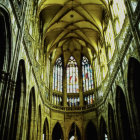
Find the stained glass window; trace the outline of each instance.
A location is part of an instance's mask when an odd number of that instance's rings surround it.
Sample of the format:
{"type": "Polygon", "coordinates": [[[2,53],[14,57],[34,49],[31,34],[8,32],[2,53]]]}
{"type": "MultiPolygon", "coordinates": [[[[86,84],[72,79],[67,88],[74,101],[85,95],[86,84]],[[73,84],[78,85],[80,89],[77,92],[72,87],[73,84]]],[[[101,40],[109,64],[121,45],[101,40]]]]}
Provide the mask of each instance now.
{"type": "Polygon", "coordinates": [[[68,106],[72,107],[73,106],[79,106],[79,97],[67,97],[67,102],[68,106]]]}
{"type": "Polygon", "coordinates": [[[73,56],[71,56],[68,62],[67,67],[67,93],[78,93],[79,91],[78,76],[78,67],[76,61],[73,56]]]}
{"type": "Polygon", "coordinates": [[[62,92],[62,70],[63,72],[62,67],[62,61],[61,57],[57,59],[56,62],[56,63],[53,69],[53,90],[57,91],[62,92]]]}
{"type": "Polygon", "coordinates": [[[82,62],[82,69],[83,83],[83,91],[85,92],[89,90],[92,90],[93,88],[93,82],[92,69],[91,65],[90,65],[88,60],[84,55],[82,62]]]}
{"type": "Polygon", "coordinates": [[[84,98],[84,103],[85,105],[89,105],[93,104],[94,100],[94,94],[90,94],[92,95],[86,95],[84,98]]]}

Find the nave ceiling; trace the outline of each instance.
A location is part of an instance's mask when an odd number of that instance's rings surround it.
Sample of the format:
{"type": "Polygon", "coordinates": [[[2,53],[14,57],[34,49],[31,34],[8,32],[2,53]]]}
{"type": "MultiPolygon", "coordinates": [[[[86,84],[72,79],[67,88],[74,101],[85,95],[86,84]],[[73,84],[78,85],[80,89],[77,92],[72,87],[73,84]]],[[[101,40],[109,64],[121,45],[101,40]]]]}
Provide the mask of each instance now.
{"type": "Polygon", "coordinates": [[[38,9],[38,15],[40,19],[40,26],[42,33],[43,47],[45,52],[47,55],[52,54],[53,58],[53,60],[56,60],[59,56],[63,54],[65,62],[66,63],[71,55],[72,55],[78,60],[80,59],[81,53],[86,56],[88,57],[91,62],[98,55],[101,48],[99,48],[104,46],[102,45],[103,39],[103,30],[105,29],[107,22],[106,20],[108,16],[107,4],[105,0],[42,0],[38,9]]]}

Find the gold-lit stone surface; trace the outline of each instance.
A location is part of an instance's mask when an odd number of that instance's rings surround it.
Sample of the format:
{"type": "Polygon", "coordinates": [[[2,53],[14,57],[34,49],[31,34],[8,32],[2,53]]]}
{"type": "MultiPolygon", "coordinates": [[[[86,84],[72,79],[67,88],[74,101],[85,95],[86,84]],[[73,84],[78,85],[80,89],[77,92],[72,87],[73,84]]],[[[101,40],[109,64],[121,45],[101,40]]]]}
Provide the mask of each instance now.
{"type": "Polygon", "coordinates": [[[140,53],[139,49],[140,43],[139,15],[140,7],[140,3],[136,0],[132,2],[119,0],[52,0],[26,1],[20,0],[20,2],[8,0],[0,0],[0,39],[1,37],[0,46],[0,124],[0,140],[56,140],[55,136],[60,135],[58,139],[68,140],[71,133],[80,135],[79,140],[88,140],[88,135],[100,140],[104,139],[107,134],[109,140],[122,139],[139,139],[140,135],[139,133],[140,128],[139,111],[138,94],[135,90],[140,90],[138,85],[140,77],[139,73],[140,69],[139,63],[140,59],[140,53]],[[74,57],[78,65],[79,87],[79,93],[75,93],[67,94],[67,85],[66,68],[70,56],[74,57]],[[82,56],[86,56],[92,67],[93,73],[94,89],[83,93],[82,72],[82,56]],[[63,58],[63,92],[53,91],[53,68],[56,61],[60,56],[63,58]],[[67,96],[78,96],[80,100],[79,106],[68,107],[67,96]],[[95,97],[93,103],[89,105],[85,105],[84,99],[85,95],[92,95],[93,93],[95,97]],[[53,93],[57,96],[61,96],[63,101],[61,105],[53,104],[53,93]],[[91,128],[91,134],[89,128],[91,128]]]}

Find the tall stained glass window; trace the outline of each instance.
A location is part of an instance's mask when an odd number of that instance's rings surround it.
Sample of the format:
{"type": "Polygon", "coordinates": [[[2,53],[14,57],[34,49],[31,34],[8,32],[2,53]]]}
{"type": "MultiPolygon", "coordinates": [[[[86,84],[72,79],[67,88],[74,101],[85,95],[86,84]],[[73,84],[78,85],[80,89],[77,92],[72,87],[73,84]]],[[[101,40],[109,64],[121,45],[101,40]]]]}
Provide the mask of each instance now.
{"type": "Polygon", "coordinates": [[[78,67],[76,61],[73,56],[71,56],[68,62],[67,67],[67,93],[79,93],[79,89],[78,78],[78,67]]]}
{"type": "Polygon", "coordinates": [[[83,83],[83,91],[85,92],[89,90],[92,90],[93,88],[93,81],[92,68],[90,64],[89,63],[88,59],[84,56],[83,55],[82,65],[82,69],[83,83]]]}
{"type": "Polygon", "coordinates": [[[53,69],[53,90],[57,91],[62,92],[62,61],[61,57],[57,59],[56,62],[56,63],[53,69]]]}

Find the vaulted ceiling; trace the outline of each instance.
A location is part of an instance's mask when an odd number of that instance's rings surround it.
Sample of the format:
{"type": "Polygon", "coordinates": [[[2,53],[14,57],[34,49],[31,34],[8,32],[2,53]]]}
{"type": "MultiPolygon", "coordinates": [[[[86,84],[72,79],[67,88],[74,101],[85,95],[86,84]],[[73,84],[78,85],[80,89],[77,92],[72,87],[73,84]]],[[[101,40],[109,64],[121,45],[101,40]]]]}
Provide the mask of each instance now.
{"type": "Polygon", "coordinates": [[[66,61],[72,54],[76,59],[80,59],[81,53],[91,59],[91,54],[93,55],[92,57],[98,55],[98,53],[100,49],[98,44],[103,36],[103,29],[104,29],[106,25],[104,22],[105,17],[108,15],[107,4],[105,0],[43,0],[40,2],[38,15],[40,19],[40,25],[42,29],[43,46],[45,51],[48,55],[52,53],[54,57],[54,59],[57,59],[62,53],[66,61]]]}

